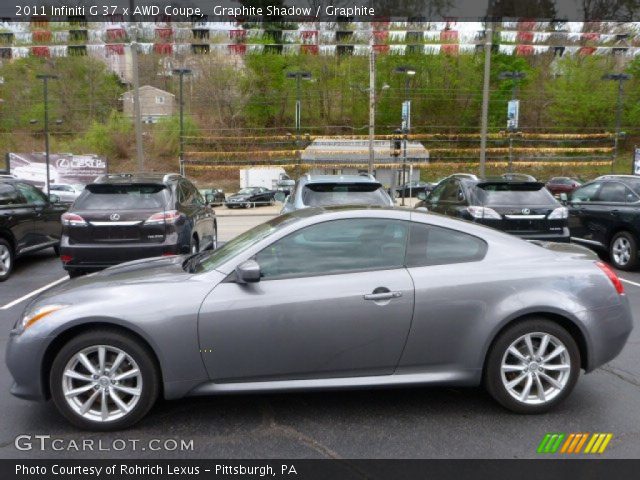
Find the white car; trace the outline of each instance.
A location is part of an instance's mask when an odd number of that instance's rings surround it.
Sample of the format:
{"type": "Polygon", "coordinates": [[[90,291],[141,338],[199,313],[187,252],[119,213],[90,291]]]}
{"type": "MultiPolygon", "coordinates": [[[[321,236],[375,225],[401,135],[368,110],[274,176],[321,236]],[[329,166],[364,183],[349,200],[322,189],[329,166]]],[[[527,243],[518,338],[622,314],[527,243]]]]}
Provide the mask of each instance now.
{"type": "Polygon", "coordinates": [[[51,184],[49,193],[57,195],[62,203],[73,203],[78,196],[83,192],[84,186],[82,185],[58,184],[51,184]]]}

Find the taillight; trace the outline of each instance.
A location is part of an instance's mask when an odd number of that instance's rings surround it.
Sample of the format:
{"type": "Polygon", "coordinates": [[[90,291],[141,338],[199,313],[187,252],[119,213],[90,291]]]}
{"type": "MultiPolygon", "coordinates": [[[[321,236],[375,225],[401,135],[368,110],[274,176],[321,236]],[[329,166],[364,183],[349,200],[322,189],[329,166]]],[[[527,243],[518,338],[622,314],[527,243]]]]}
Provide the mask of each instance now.
{"type": "Polygon", "coordinates": [[[86,221],[80,216],[76,214],[67,212],[61,216],[61,220],[63,225],[68,226],[83,227],[88,225],[86,221]]]}
{"type": "Polygon", "coordinates": [[[612,283],[616,290],[619,295],[624,294],[624,287],[622,283],[617,275],[610,266],[602,262],[597,261],[599,262],[595,262],[598,267],[602,270],[612,283]]]}
{"type": "Polygon", "coordinates": [[[472,217],[476,219],[502,219],[501,215],[491,208],[478,206],[470,206],[466,209],[472,217]]]}
{"type": "Polygon", "coordinates": [[[61,262],[65,264],[70,262],[74,259],[69,255],[61,255],[60,258],[61,262]]]}
{"type": "Polygon", "coordinates": [[[171,224],[177,222],[180,217],[180,212],[173,210],[161,212],[151,215],[144,223],[148,225],[150,224],[155,225],[167,223],[171,224]]]}
{"type": "Polygon", "coordinates": [[[568,214],[568,209],[565,207],[558,207],[551,212],[548,217],[549,220],[566,219],[568,218],[569,212],[568,214]]]}

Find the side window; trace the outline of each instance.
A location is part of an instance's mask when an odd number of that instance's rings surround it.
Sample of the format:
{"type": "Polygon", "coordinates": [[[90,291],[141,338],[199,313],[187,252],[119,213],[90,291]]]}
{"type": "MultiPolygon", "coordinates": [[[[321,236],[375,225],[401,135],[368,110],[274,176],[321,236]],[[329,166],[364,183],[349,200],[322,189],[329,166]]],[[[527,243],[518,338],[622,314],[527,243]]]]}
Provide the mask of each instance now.
{"type": "Polygon", "coordinates": [[[0,207],[7,206],[17,205],[25,202],[20,196],[15,188],[10,184],[6,184],[0,183],[0,207]]]}
{"type": "Polygon", "coordinates": [[[429,198],[429,200],[434,202],[435,203],[441,200],[441,198],[448,182],[444,182],[437,185],[432,192],[429,198]]]}
{"type": "Polygon", "coordinates": [[[472,262],[483,259],[487,250],[487,244],[480,238],[456,230],[416,223],[411,225],[409,246],[407,256],[407,267],[414,267],[472,262]]]}
{"type": "Polygon", "coordinates": [[[26,200],[28,204],[43,205],[47,203],[45,195],[40,191],[31,185],[21,183],[17,183],[16,187],[20,193],[26,200]]]}
{"type": "Polygon", "coordinates": [[[460,192],[461,194],[460,186],[458,181],[453,180],[447,182],[445,186],[444,190],[440,199],[441,201],[452,202],[456,203],[460,202],[460,192]]]}
{"type": "Polygon", "coordinates": [[[601,182],[595,182],[584,186],[574,191],[571,196],[571,200],[574,202],[590,202],[597,201],[596,196],[602,184],[601,182]]]}
{"type": "Polygon", "coordinates": [[[272,279],[292,277],[300,277],[361,271],[390,269],[403,267],[409,226],[408,222],[382,219],[350,219],[326,222],[307,227],[275,242],[256,255],[256,260],[261,266],[262,274],[265,279],[272,279]]]}
{"type": "Polygon", "coordinates": [[[634,202],[639,198],[627,187],[621,183],[615,182],[605,182],[602,186],[598,195],[598,201],[605,202],[619,203],[634,202]]]}

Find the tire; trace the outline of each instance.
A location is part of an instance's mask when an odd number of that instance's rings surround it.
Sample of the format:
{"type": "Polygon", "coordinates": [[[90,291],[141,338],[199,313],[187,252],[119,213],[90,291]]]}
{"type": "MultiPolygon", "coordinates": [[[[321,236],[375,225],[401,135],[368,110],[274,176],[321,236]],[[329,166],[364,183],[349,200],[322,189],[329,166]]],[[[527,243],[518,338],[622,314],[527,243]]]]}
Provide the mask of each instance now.
{"type": "Polygon", "coordinates": [[[99,329],[79,334],[64,345],[54,358],[49,378],[50,391],[54,402],[59,411],[70,423],[82,429],[96,431],[112,431],[130,427],[143,418],[154,404],[159,394],[159,373],[151,352],[131,336],[109,329],[99,329]],[[100,347],[105,347],[105,364],[108,368],[121,352],[125,355],[115,375],[120,375],[137,368],[139,372],[135,377],[122,380],[114,386],[113,381],[114,374],[101,375],[96,381],[79,359],[78,353],[84,352],[87,358],[95,368],[99,368],[98,351],[100,347]],[[64,375],[65,370],[71,370],[91,379],[87,382],[71,378],[64,375]],[[91,386],[87,390],[75,396],[67,397],[65,393],[85,386],[91,386]],[[107,416],[105,421],[101,413],[102,397],[106,398],[107,416]],[[124,413],[114,399],[116,395],[130,410],[124,413]],[[84,403],[90,401],[89,410],[84,415],[80,411],[84,403]],[[123,392],[122,388],[127,388],[138,396],[123,392]]]}
{"type": "Polygon", "coordinates": [[[85,272],[84,272],[80,270],[68,270],[68,274],[71,279],[80,277],[85,275],[85,272]]]}
{"type": "Polygon", "coordinates": [[[574,387],[580,372],[580,354],[575,339],[563,328],[554,322],[541,318],[531,318],[508,327],[495,340],[488,354],[485,366],[484,379],[485,388],[494,399],[504,407],[514,412],[524,414],[537,414],[546,412],[552,409],[569,395],[574,387]],[[520,361],[514,354],[510,353],[510,347],[515,347],[522,357],[528,357],[526,339],[528,335],[534,348],[533,361],[526,360],[520,361]],[[564,351],[545,362],[535,361],[548,356],[560,346],[564,347],[564,351]],[[549,340],[543,353],[539,356],[539,350],[545,334],[549,340]],[[503,371],[503,361],[507,366],[520,369],[503,371]],[[508,382],[515,382],[520,379],[510,390],[507,386],[508,382]],[[528,395],[525,400],[521,399],[529,385],[528,395]],[[556,386],[547,379],[555,380],[556,386]],[[542,388],[538,389],[538,380],[542,388]]]}
{"type": "Polygon", "coordinates": [[[395,190],[394,193],[394,198],[397,199],[401,198],[401,192],[397,190],[395,190]]]}
{"type": "Polygon", "coordinates": [[[636,269],[638,264],[638,253],[637,242],[634,236],[628,232],[623,231],[616,234],[612,239],[609,246],[609,254],[611,263],[618,269],[627,271],[636,269]]]}
{"type": "Polygon", "coordinates": [[[276,202],[275,198],[271,198],[269,202],[269,206],[274,206],[276,202]]]}
{"type": "Polygon", "coordinates": [[[217,226],[214,226],[214,229],[213,234],[211,247],[208,249],[213,250],[217,249],[218,237],[217,226]]]}
{"type": "Polygon", "coordinates": [[[8,241],[3,238],[0,238],[0,283],[6,280],[10,277],[14,267],[15,259],[15,254],[12,246],[8,241]]]}
{"type": "Polygon", "coordinates": [[[54,245],[53,248],[55,255],[55,256],[59,257],[60,255],[60,245],[54,245]]]}

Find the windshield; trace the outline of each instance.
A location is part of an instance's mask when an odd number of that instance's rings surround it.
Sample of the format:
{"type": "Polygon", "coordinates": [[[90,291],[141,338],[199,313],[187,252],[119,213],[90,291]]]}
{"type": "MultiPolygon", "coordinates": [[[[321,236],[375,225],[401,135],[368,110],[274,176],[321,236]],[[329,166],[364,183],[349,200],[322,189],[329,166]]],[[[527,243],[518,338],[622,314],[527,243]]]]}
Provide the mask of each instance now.
{"type": "Polygon", "coordinates": [[[493,184],[479,185],[477,189],[479,200],[482,205],[526,206],[542,205],[546,206],[558,203],[547,189],[542,185],[538,183],[519,184],[497,183],[493,184]]]}
{"type": "Polygon", "coordinates": [[[304,205],[309,206],[359,205],[389,206],[390,202],[387,195],[379,184],[375,183],[355,183],[351,184],[347,183],[324,183],[320,184],[309,184],[304,187],[302,194],[302,201],[304,205]]]}
{"type": "Polygon", "coordinates": [[[242,189],[236,194],[241,195],[249,195],[253,194],[256,190],[257,189],[249,188],[244,188],[246,189],[242,189]]]}
{"type": "Polygon", "coordinates": [[[80,210],[105,210],[117,209],[121,210],[154,209],[162,210],[167,202],[169,193],[164,185],[142,185],[93,184],[89,184],[76,201],[74,208],[80,210]]]}
{"type": "Polygon", "coordinates": [[[192,272],[196,273],[214,270],[235,256],[251,246],[261,241],[278,230],[288,225],[297,221],[305,215],[299,212],[294,215],[281,215],[265,223],[259,225],[243,233],[212,252],[206,252],[197,256],[197,264],[192,267],[192,272]]]}

